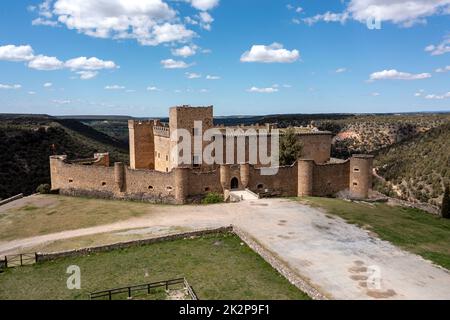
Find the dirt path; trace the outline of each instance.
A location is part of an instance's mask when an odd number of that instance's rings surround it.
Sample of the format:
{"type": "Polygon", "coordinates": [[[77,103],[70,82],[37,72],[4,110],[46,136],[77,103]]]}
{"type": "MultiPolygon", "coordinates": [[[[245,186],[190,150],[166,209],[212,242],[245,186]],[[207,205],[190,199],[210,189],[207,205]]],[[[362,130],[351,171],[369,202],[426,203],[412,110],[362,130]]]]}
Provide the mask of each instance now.
{"type": "Polygon", "coordinates": [[[325,295],[331,298],[344,299],[450,299],[450,273],[417,256],[406,252],[369,234],[365,231],[338,218],[331,218],[320,210],[292,201],[280,199],[265,200],[247,201],[243,203],[208,206],[161,207],[156,214],[102,226],[63,232],[9,242],[0,244],[0,254],[19,248],[30,247],[47,242],[108,232],[157,227],[181,227],[195,229],[224,226],[232,224],[245,231],[278,257],[325,295]]]}

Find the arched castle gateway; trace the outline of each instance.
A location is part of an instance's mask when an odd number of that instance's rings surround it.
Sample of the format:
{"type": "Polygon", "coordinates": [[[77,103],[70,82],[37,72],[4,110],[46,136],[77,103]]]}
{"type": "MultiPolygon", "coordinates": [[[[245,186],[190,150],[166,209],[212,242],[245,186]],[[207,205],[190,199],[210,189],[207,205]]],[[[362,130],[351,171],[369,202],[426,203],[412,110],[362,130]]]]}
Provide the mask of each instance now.
{"type": "Polygon", "coordinates": [[[50,157],[51,182],[53,190],[59,190],[60,194],[90,196],[104,198],[129,199],[161,203],[183,204],[202,197],[210,192],[223,193],[226,197],[231,189],[248,189],[256,193],[268,196],[330,196],[345,190],[349,190],[351,197],[359,199],[367,198],[372,184],[372,167],[373,157],[368,155],[354,155],[350,160],[342,161],[330,160],[332,133],[303,128],[295,128],[297,135],[303,146],[302,157],[292,166],[277,167],[274,175],[267,175],[263,173],[265,167],[258,158],[254,164],[249,164],[251,156],[248,146],[251,138],[240,134],[241,130],[252,130],[257,133],[268,132],[267,149],[270,154],[272,134],[277,128],[272,124],[232,127],[213,127],[213,107],[197,107],[182,106],[170,108],[169,124],[157,120],[141,121],[129,120],[130,149],[130,167],[120,162],[110,166],[109,154],[95,154],[92,160],[69,160],[63,155],[50,157]],[[197,136],[201,136],[210,129],[214,129],[215,133],[213,140],[220,138],[224,140],[223,161],[215,164],[208,164],[196,155],[207,147],[208,142],[193,143],[197,136]],[[192,134],[190,153],[182,155],[192,159],[192,163],[179,165],[179,158],[170,151],[177,147],[177,140],[171,139],[171,135],[181,129],[192,134]],[[239,155],[237,146],[243,142],[245,152],[239,155]],[[201,121],[202,127],[198,128],[195,121],[201,121]],[[226,145],[235,146],[230,150],[226,145]],[[237,131],[230,134],[231,128],[237,131]]]}

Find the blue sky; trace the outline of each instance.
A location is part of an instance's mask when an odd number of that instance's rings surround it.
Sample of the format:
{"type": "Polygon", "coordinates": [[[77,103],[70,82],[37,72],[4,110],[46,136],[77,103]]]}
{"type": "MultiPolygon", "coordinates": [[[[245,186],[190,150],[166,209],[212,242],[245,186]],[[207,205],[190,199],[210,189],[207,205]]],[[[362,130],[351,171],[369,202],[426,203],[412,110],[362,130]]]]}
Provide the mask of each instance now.
{"type": "Polygon", "coordinates": [[[176,0],[108,0],[3,0],[0,15],[0,113],[45,113],[55,115],[80,114],[107,114],[141,116],[166,116],[169,106],[184,104],[199,105],[215,105],[215,115],[291,113],[362,112],[397,112],[450,110],[450,0],[275,0],[176,0]],[[381,22],[381,29],[368,29],[367,19],[381,22]]]}

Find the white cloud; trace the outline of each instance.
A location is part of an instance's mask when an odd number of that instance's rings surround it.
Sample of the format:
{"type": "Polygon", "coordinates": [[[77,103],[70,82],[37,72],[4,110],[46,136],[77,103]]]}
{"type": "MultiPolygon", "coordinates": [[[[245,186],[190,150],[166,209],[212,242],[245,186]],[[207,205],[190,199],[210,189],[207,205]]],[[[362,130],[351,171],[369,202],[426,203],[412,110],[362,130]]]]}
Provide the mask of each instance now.
{"type": "Polygon", "coordinates": [[[343,73],[347,71],[347,69],[345,68],[338,68],[338,69],[334,71],[337,73],[343,73]]]}
{"type": "Polygon", "coordinates": [[[296,61],[300,58],[300,54],[298,50],[293,50],[291,51],[284,49],[282,44],[274,43],[268,46],[262,45],[253,45],[250,51],[246,51],[241,57],[241,62],[249,62],[272,63],[292,63],[296,61]]]}
{"type": "Polygon", "coordinates": [[[449,72],[450,70],[450,66],[447,66],[443,68],[439,68],[434,71],[437,73],[442,73],[449,72]]]}
{"type": "MultiPolygon", "coordinates": [[[[143,45],[155,46],[163,43],[180,42],[188,41],[196,35],[194,31],[186,29],[184,25],[179,23],[180,19],[178,11],[173,9],[164,0],[115,0],[103,1],[81,0],[47,0],[39,6],[39,17],[32,21],[34,25],[44,25],[51,26],[62,25],[70,29],[92,37],[119,39],[134,39],[143,45]]],[[[211,9],[219,4],[219,0],[192,0],[190,2],[194,8],[203,11],[211,9]]]]}
{"type": "Polygon", "coordinates": [[[195,55],[198,48],[194,45],[189,45],[191,46],[184,46],[180,48],[170,50],[174,56],[180,56],[185,58],[188,57],[195,55]]]}
{"type": "Polygon", "coordinates": [[[189,1],[193,7],[199,10],[205,11],[210,10],[214,8],[219,5],[219,0],[189,0],[189,1]]]}
{"type": "Polygon", "coordinates": [[[73,102],[70,100],[63,100],[59,99],[55,99],[51,101],[54,103],[60,105],[65,105],[70,104],[73,102]]]}
{"type": "Polygon", "coordinates": [[[340,13],[335,13],[329,12],[304,19],[306,23],[311,24],[321,21],[332,22],[344,22],[350,18],[365,24],[368,19],[377,19],[381,21],[386,21],[401,25],[405,27],[409,27],[418,23],[426,23],[426,18],[434,15],[450,13],[450,0],[351,0],[344,11],[340,13]]]}
{"type": "Polygon", "coordinates": [[[125,88],[124,86],[116,85],[108,85],[107,87],[106,85],[104,89],[107,90],[124,90],[125,88]]]}
{"type": "Polygon", "coordinates": [[[257,87],[252,87],[246,91],[256,93],[275,93],[279,91],[279,89],[274,87],[259,88],[257,87]]]}
{"type": "Polygon", "coordinates": [[[59,24],[58,23],[57,21],[48,20],[41,17],[40,17],[33,20],[32,21],[32,25],[35,26],[44,26],[55,27],[59,24]]]}
{"type": "Polygon", "coordinates": [[[162,91],[162,90],[155,86],[149,86],[148,88],[147,86],[147,91],[151,91],[156,92],[162,91]]]}
{"type": "Polygon", "coordinates": [[[199,16],[200,20],[200,26],[204,29],[209,31],[210,29],[211,31],[211,25],[214,21],[213,17],[207,12],[200,12],[199,16]]]}
{"type": "Polygon", "coordinates": [[[220,80],[221,78],[220,76],[208,75],[206,77],[207,80],[220,80]]]}
{"type": "Polygon", "coordinates": [[[179,61],[171,59],[165,59],[167,60],[162,60],[161,63],[164,69],[183,69],[192,66],[183,61],[179,61]]]}
{"type": "Polygon", "coordinates": [[[48,88],[52,87],[54,85],[52,83],[48,82],[44,84],[43,87],[48,88]]]}
{"type": "Polygon", "coordinates": [[[380,96],[380,93],[376,92],[374,92],[370,94],[375,97],[380,96]]]}
{"type": "Polygon", "coordinates": [[[202,93],[207,93],[210,91],[207,89],[200,89],[199,92],[202,93]]]}
{"type": "Polygon", "coordinates": [[[448,92],[446,93],[441,95],[431,94],[425,96],[425,99],[432,100],[442,100],[450,98],[450,92],[448,92]]]}
{"type": "Polygon", "coordinates": [[[33,59],[34,57],[34,52],[31,46],[27,45],[18,46],[12,45],[7,45],[5,46],[1,46],[0,49],[0,60],[16,62],[29,61],[33,59]]]}
{"type": "Polygon", "coordinates": [[[84,57],[80,57],[66,61],[65,66],[70,69],[73,70],[89,70],[91,71],[105,69],[112,69],[117,68],[117,65],[112,61],[106,61],[99,59],[95,57],[88,58],[84,57]]]}
{"type": "Polygon", "coordinates": [[[183,42],[187,41],[191,39],[196,35],[193,31],[186,29],[184,25],[180,24],[174,24],[166,23],[162,25],[157,25],[153,28],[152,37],[146,38],[139,41],[142,45],[156,46],[162,43],[179,42],[183,42]]]}
{"type": "Polygon", "coordinates": [[[427,52],[431,52],[429,53],[434,56],[438,55],[442,55],[450,52],[450,37],[446,37],[440,44],[436,45],[430,45],[425,48],[426,53],[427,52]]]}
{"type": "Polygon", "coordinates": [[[96,71],[78,71],[75,73],[79,75],[81,80],[89,80],[95,78],[98,74],[98,72],[96,71]]]}
{"type": "Polygon", "coordinates": [[[46,71],[57,70],[64,68],[64,63],[55,57],[51,57],[42,55],[39,55],[35,57],[28,63],[28,67],[33,69],[46,71]]]}
{"type": "Polygon", "coordinates": [[[10,85],[6,84],[7,85],[3,84],[0,84],[0,89],[7,90],[17,90],[22,88],[23,87],[19,84],[10,85]]]}
{"type": "Polygon", "coordinates": [[[427,73],[415,74],[413,74],[405,72],[400,72],[394,69],[390,70],[385,70],[373,73],[370,76],[370,81],[381,80],[419,80],[424,79],[431,78],[431,74],[427,73]]]}
{"type": "Polygon", "coordinates": [[[106,61],[93,57],[89,58],[83,57],[74,58],[64,62],[55,57],[43,55],[35,55],[32,47],[28,45],[21,46],[10,45],[0,46],[0,60],[16,62],[28,62],[28,67],[33,69],[45,71],[68,69],[77,73],[83,81],[94,78],[98,74],[97,70],[120,68],[112,61],[106,61]]]}
{"type": "Polygon", "coordinates": [[[193,73],[187,72],[185,74],[188,79],[197,79],[201,78],[201,75],[197,73],[193,73]]]}
{"type": "Polygon", "coordinates": [[[316,23],[321,21],[326,22],[336,22],[345,23],[349,17],[348,13],[334,13],[327,11],[329,12],[327,12],[323,14],[319,14],[312,17],[308,17],[303,19],[304,22],[308,25],[312,25],[316,23]]]}
{"type": "Polygon", "coordinates": [[[37,93],[33,91],[29,91],[28,94],[30,95],[34,95],[37,93]]]}

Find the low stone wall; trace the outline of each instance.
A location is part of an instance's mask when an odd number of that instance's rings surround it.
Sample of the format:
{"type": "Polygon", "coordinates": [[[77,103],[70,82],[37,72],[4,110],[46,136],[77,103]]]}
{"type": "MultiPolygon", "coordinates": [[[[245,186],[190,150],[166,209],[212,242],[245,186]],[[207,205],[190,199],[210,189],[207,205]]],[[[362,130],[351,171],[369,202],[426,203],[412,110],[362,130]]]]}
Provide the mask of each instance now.
{"type": "Polygon", "coordinates": [[[138,246],[143,246],[160,242],[191,238],[214,234],[221,234],[232,233],[239,237],[245,244],[261,257],[291,283],[310,297],[315,300],[324,300],[329,299],[321,293],[302,278],[283,262],[274,254],[260,244],[252,237],[247,233],[241,229],[234,226],[228,226],[212,229],[207,229],[162,236],[146,239],[117,243],[106,245],[52,253],[36,253],[36,263],[45,262],[63,258],[84,256],[94,253],[106,252],[110,251],[138,246]]]}
{"type": "Polygon", "coordinates": [[[16,200],[23,198],[23,194],[18,194],[18,195],[11,197],[7,199],[1,200],[0,202],[0,206],[4,205],[16,200]]]}
{"type": "Polygon", "coordinates": [[[168,241],[202,236],[206,235],[232,232],[234,227],[230,226],[228,227],[224,227],[213,229],[209,229],[168,235],[146,239],[123,242],[101,246],[85,248],[67,251],[51,253],[36,253],[36,262],[42,262],[49,261],[61,258],[84,256],[93,253],[112,251],[112,250],[128,248],[137,246],[141,246],[168,241]]]}
{"type": "Polygon", "coordinates": [[[259,255],[276,270],[292,284],[302,291],[306,293],[310,297],[315,300],[328,300],[328,298],[321,293],[298,275],[288,266],[286,265],[270,251],[261,245],[248,234],[244,231],[234,226],[232,227],[233,232],[255,252],[259,255]]]}

